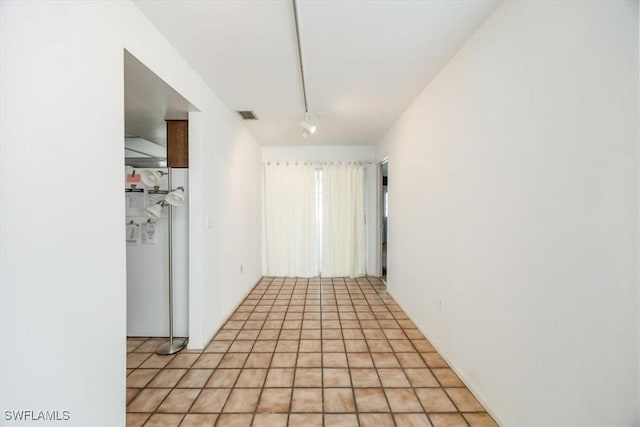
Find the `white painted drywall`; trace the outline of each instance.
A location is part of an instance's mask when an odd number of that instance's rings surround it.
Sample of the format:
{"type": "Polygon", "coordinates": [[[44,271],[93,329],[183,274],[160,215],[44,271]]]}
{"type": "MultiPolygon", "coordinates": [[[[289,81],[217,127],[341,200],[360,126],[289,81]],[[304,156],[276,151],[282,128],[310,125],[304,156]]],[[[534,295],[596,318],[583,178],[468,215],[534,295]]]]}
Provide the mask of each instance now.
{"type": "Polygon", "coordinates": [[[293,160],[316,161],[373,161],[375,154],[375,146],[325,146],[303,145],[296,146],[266,146],[262,147],[262,157],[263,161],[293,160]]]}
{"type": "Polygon", "coordinates": [[[630,1],[559,1],[551,2],[504,2],[405,112],[378,145],[377,159],[389,155],[389,290],[503,425],[521,426],[596,425],[636,426],[639,422],[638,190],[638,3],[630,1]]]}
{"type": "MultiPolygon", "coordinates": [[[[123,56],[125,48],[202,112],[192,113],[190,148],[190,288],[190,346],[201,347],[231,308],[230,301],[212,299],[212,294],[224,296],[250,287],[259,277],[260,248],[250,244],[261,240],[254,226],[259,220],[259,210],[235,210],[234,224],[228,224],[229,208],[222,205],[221,195],[231,186],[252,190],[259,201],[259,169],[255,164],[261,150],[232,112],[225,108],[208,87],[131,2],[22,2],[4,1],[0,3],[0,241],[0,411],[3,426],[16,423],[6,419],[6,410],[70,410],[70,419],[65,425],[125,425],[125,359],[126,267],[123,225],[125,214],[122,186],[124,121],[123,106],[123,56]],[[230,251],[247,262],[246,272],[233,283],[221,282],[230,251]],[[233,158],[235,170],[222,173],[232,159],[231,148],[238,146],[247,154],[247,167],[256,173],[241,173],[243,159],[233,158]],[[225,226],[251,229],[240,238],[221,240],[215,231],[225,226]],[[199,157],[220,148],[220,154],[199,157]],[[212,229],[204,227],[207,217],[212,229]]],[[[43,425],[35,421],[20,425],[43,425]]]]}
{"type": "MultiPolygon", "coordinates": [[[[375,146],[322,146],[302,145],[300,146],[263,146],[262,151],[262,161],[312,161],[316,162],[329,161],[363,161],[372,163],[366,165],[365,214],[367,219],[366,228],[366,270],[368,275],[376,275],[379,270],[381,260],[377,259],[376,243],[377,235],[376,217],[377,213],[377,177],[376,166],[373,162],[375,155],[375,146]]],[[[263,273],[266,268],[263,261],[263,273]]]]}
{"type": "Polygon", "coordinates": [[[249,132],[241,126],[231,127],[221,124],[216,130],[218,145],[210,144],[206,146],[206,159],[217,159],[218,168],[209,168],[204,176],[209,180],[208,186],[218,188],[215,198],[209,198],[210,203],[217,206],[219,213],[218,227],[210,230],[210,244],[218,246],[210,252],[218,251],[219,266],[218,287],[210,287],[205,299],[205,320],[209,326],[206,338],[210,338],[216,331],[221,322],[229,316],[249,290],[261,278],[261,202],[260,147],[249,132]]]}

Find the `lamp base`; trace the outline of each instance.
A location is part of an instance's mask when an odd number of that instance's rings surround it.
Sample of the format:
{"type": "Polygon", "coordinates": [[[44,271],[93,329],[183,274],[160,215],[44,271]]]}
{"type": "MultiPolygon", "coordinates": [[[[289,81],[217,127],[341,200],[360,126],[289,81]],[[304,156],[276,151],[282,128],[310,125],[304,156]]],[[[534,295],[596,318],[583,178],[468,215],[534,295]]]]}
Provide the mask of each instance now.
{"type": "Polygon", "coordinates": [[[176,353],[182,350],[186,345],[189,339],[185,338],[174,338],[173,341],[170,340],[163,343],[156,348],[156,353],[162,355],[171,355],[176,353]]]}

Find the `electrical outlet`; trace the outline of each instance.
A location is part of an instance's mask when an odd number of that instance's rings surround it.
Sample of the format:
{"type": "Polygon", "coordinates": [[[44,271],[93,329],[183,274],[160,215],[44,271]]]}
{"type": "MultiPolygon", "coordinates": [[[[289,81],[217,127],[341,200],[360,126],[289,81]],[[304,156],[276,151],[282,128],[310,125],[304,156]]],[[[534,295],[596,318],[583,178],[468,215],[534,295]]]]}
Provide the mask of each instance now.
{"type": "Polygon", "coordinates": [[[243,273],[243,268],[244,268],[242,264],[240,267],[240,272],[243,273]]]}
{"type": "Polygon", "coordinates": [[[442,312],[442,314],[445,310],[444,305],[444,301],[442,300],[440,300],[439,304],[440,308],[440,312],[442,312]]]}

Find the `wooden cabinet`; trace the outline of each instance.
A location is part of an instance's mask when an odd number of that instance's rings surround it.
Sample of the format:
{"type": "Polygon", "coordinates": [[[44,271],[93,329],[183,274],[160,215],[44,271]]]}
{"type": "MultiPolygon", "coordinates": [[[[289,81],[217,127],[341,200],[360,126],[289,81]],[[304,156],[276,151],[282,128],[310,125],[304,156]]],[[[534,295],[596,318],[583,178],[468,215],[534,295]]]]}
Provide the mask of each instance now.
{"type": "Polygon", "coordinates": [[[174,168],[188,168],[188,120],[166,120],[167,128],[167,166],[174,168]]]}

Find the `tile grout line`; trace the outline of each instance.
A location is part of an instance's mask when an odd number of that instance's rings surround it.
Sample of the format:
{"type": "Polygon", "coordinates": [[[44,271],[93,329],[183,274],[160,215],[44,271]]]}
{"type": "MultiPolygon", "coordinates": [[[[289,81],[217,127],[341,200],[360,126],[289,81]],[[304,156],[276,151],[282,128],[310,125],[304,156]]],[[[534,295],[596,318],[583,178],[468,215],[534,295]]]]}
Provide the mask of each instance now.
{"type": "MultiPolygon", "coordinates": [[[[320,384],[322,395],[322,426],[327,425],[324,401],[325,389],[328,385],[324,378],[325,369],[331,366],[325,364],[324,356],[328,348],[325,344],[326,340],[331,340],[338,335],[330,331],[339,330],[346,364],[353,402],[353,411],[341,412],[333,412],[329,415],[351,415],[356,417],[356,423],[360,425],[360,416],[369,412],[361,413],[356,396],[352,373],[355,367],[371,363],[389,410],[381,413],[372,411],[371,415],[381,415],[390,416],[394,427],[399,425],[395,415],[406,414],[419,414],[414,411],[393,412],[389,399],[385,391],[389,389],[409,389],[418,401],[426,420],[433,420],[434,416],[447,414],[456,415],[458,420],[466,425],[472,424],[471,418],[467,419],[464,415],[483,414],[493,421],[484,408],[476,410],[462,411],[457,403],[453,400],[451,392],[457,389],[466,390],[475,399],[464,383],[453,373],[458,382],[453,385],[447,376],[441,380],[434,372],[436,368],[443,369],[439,375],[449,375],[445,370],[450,370],[449,365],[439,366],[438,353],[401,308],[379,282],[368,277],[360,279],[346,278],[320,278],[314,279],[263,277],[253,288],[202,351],[182,353],[172,358],[159,368],[142,387],[132,387],[127,389],[139,389],[127,404],[127,408],[140,398],[140,393],[145,390],[163,389],[168,391],[152,412],[126,412],[146,417],[142,422],[146,425],[159,421],[157,416],[170,415],[179,418],[176,425],[186,423],[188,414],[208,414],[217,416],[214,424],[219,425],[222,415],[235,416],[251,416],[250,423],[255,424],[257,415],[261,413],[258,408],[267,384],[266,380],[278,353],[294,353],[290,385],[289,408],[286,418],[288,424],[291,420],[293,399],[299,359],[301,355],[303,333],[307,315],[309,322],[319,322],[319,329],[311,327],[309,331],[319,330],[320,336],[320,384]],[[237,369],[232,366],[220,367],[226,357],[234,354],[247,352],[238,369],[238,373],[218,413],[195,413],[191,410],[216,372],[237,369]],[[254,369],[247,366],[252,355],[260,355],[264,353],[270,355],[264,378],[253,413],[224,413],[234,390],[254,389],[255,382],[243,387],[237,387],[242,374],[254,369]],[[455,409],[445,412],[428,412],[417,393],[418,389],[440,390],[455,409]],[[195,390],[199,389],[185,411],[178,409],[173,412],[158,412],[159,408],[169,399],[176,390],[195,390]],[[180,386],[193,372],[210,369],[197,366],[207,354],[221,354],[220,359],[209,366],[214,366],[204,380],[204,384],[199,387],[180,386]],[[408,386],[383,387],[379,370],[397,366],[407,382],[408,386]],[[168,372],[181,369],[185,371],[168,387],[149,387],[149,385],[168,372]],[[233,337],[223,352],[207,352],[223,330],[233,337]],[[354,341],[352,352],[347,349],[347,342],[355,340],[355,334],[348,339],[345,335],[346,329],[359,331],[363,345],[356,346],[354,341]],[[282,345],[283,352],[276,352],[279,343],[290,341],[297,337],[296,352],[289,352],[293,346],[282,345]],[[372,352],[371,344],[378,340],[385,343],[389,350],[372,352]],[[256,351],[260,341],[274,342],[272,351],[256,351]],[[183,357],[175,366],[169,367],[182,354],[195,354],[193,362],[189,363],[189,357],[183,357]],[[388,355],[394,358],[381,357],[379,367],[373,354],[388,355]],[[420,382],[415,385],[408,375],[409,369],[420,382]],[[260,327],[255,329],[244,329],[248,326],[255,328],[257,324],[247,323],[261,321],[260,327]],[[428,374],[432,377],[426,383],[419,377],[428,374]],[[331,329],[324,330],[325,324],[331,319],[331,329]],[[263,333],[271,330],[277,330],[277,335],[263,333]],[[271,321],[280,323],[278,328],[273,328],[271,321]],[[364,335],[365,329],[370,329],[370,338],[364,335]],[[307,305],[309,299],[318,301],[307,305]],[[365,363],[365,354],[371,362],[365,363]],[[451,385],[444,387],[445,379],[451,385]],[[287,322],[299,322],[298,325],[287,322]],[[433,368],[430,363],[436,364],[433,368]],[[419,374],[424,369],[424,374],[419,374]],[[427,384],[438,384],[433,386],[427,384]]],[[[154,353],[150,353],[134,367],[128,369],[127,379],[138,371],[157,368],[141,366],[151,360],[154,353]]],[[[127,350],[127,355],[145,353],[140,349],[146,349],[145,345],[152,342],[153,338],[147,337],[127,350]]],[[[314,333],[304,335],[310,339],[318,336],[314,333]]],[[[465,403],[463,395],[459,395],[460,402],[465,403]]],[[[318,414],[303,410],[302,414],[318,414]]],[[[284,360],[283,368],[291,363],[284,360]]],[[[312,361],[308,367],[318,366],[312,361]]],[[[299,388],[314,388],[310,385],[299,388]]],[[[268,350],[270,344],[263,347],[268,350]]]]}
{"type": "Polygon", "coordinates": [[[319,275],[319,291],[320,319],[319,317],[320,325],[320,343],[321,347],[320,354],[320,385],[322,398],[321,405],[322,410],[321,414],[322,422],[322,426],[325,427],[325,413],[325,398],[324,375],[324,341],[322,336],[324,317],[324,291],[322,275],[319,275]]]}
{"type": "MultiPolygon", "coordinates": [[[[300,354],[300,350],[302,337],[302,332],[304,324],[304,319],[306,311],[306,306],[307,296],[309,291],[308,287],[309,283],[308,279],[305,279],[305,291],[303,301],[302,317],[300,325],[300,332],[298,336],[298,348],[293,369],[291,388],[290,387],[291,393],[289,400],[289,407],[286,419],[287,419],[287,426],[290,422],[290,418],[292,413],[292,407],[295,388],[295,383],[297,372],[297,368],[298,358],[300,354]]],[[[300,278],[296,278],[296,279],[290,301],[292,301],[300,278]]]]}
{"type": "MultiPolygon", "coordinates": [[[[280,325],[278,335],[275,340],[275,346],[272,352],[266,371],[265,377],[259,392],[257,402],[251,417],[250,425],[253,425],[257,414],[259,405],[262,398],[267,379],[268,379],[272,363],[275,356],[278,343],[283,330],[284,324],[286,320],[286,311],[285,316],[280,325]]],[[[260,329],[260,333],[256,337],[256,343],[258,338],[262,332],[269,316],[273,311],[275,304],[286,282],[285,278],[279,286],[278,291],[260,329]]],[[[269,283],[265,291],[259,300],[262,301],[267,292],[273,285],[274,280],[272,279],[269,283]]],[[[241,375],[244,368],[242,368],[239,374],[235,384],[241,375]]],[[[290,298],[287,305],[287,312],[291,302],[290,298]]],[[[247,356],[247,361],[248,359],[250,356],[247,356]]],[[[246,360],[244,365],[246,366],[246,360]]],[[[235,389],[235,385],[232,389],[235,389]]]]}
{"type": "MultiPolygon", "coordinates": [[[[355,388],[351,374],[351,363],[349,360],[349,358],[344,337],[343,326],[341,322],[342,319],[339,307],[336,303],[338,312],[337,316],[340,327],[340,332],[342,337],[342,341],[345,351],[345,355],[347,366],[347,372],[348,372],[352,398],[353,398],[354,409],[357,423],[359,427],[360,425],[359,406],[357,402],[355,392],[355,388]]],[[[355,313],[355,307],[353,303],[353,299],[351,294],[350,294],[346,280],[342,279],[345,285],[346,294],[347,294],[349,298],[349,302],[355,313]]],[[[334,294],[335,292],[335,283],[334,285],[334,294]]],[[[336,299],[337,302],[337,296],[336,299]]],[[[372,362],[373,365],[373,359],[372,362]]]]}
{"type": "MultiPolygon", "coordinates": [[[[398,427],[395,416],[393,414],[390,402],[387,395],[379,373],[378,368],[373,361],[374,365],[374,369],[379,382],[381,390],[389,409],[389,413],[391,417],[393,423],[395,427],[398,427]]],[[[368,342],[365,338],[365,344],[368,350],[371,355],[371,350],[368,342]]],[[[370,303],[365,296],[365,300],[370,309],[371,309],[370,303]]],[[[375,289],[371,284],[367,278],[367,280],[374,291],[375,289]]],[[[362,293],[362,287],[358,282],[358,285],[362,293]]],[[[398,359],[395,357],[395,353],[392,353],[394,358],[398,359]]],[[[385,339],[390,347],[390,345],[386,339],[385,335],[385,339]]],[[[364,291],[363,294],[364,297],[364,291]]],[[[363,335],[364,338],[364,332],[363,335]]]]}
{"type": "MultiPolygon", "coordinates": [[[[239,379],[246,364],[248,359],[251,352],[249,352],[246,358],[242,364],[242,366],[238,367],[239,370],[238,375],[235,379],[228,395],[226,396],[224,404],[220,407],[220,411],[214,425],[216,426],[219,424],[220,420],[225,413],[224,410],[229,402],[231,396],[236,389],[236,385],[239,379]]],[[[252,307],[251,313],[247,319],[243,324],[243,328],[249,320],[253,314],[258,313],[256,309],[264,298],[265,293],[262,293],[256,304],[252,307]]],[[[237,335],[241,333],[239,331],[234,337],[230,345],[225,352],[225,357],[229,352],[229,351],[237,339],[237,335]]],[[[245,303],[247,299],[251,296],[257,287],[261,282],[260,280],[249,293],[241,305],[245,303]]],[[[256,340],[254,340],[254,346],[260,333],[263,329],[264,323],[260,327],[256,340]]],[[[267,290],[273,281],[272,278],[267,286],[267,290]]],[[[219,361],[217,367],[224,359],[224,355],[223,358],[219,361]]],[[[258,401],[255,406],[258,404],[260,396],[259,395],[258,401]]],[[[234,312],[230,317],[233,317],[234,312]]],[[[234,369],[232,366],[230,369],[234,369]]],[[[222,329],[220,330],[224,329],[224,325],[222,329]]]]}
{"type": "MultiPolygon", "coordinates": [[[[426,367],[438,384],[440,389],[443,391],[456,410],[456,411],[448,413],[454,413],[459,414],[464,421],[467,426],[469,425],[466,419],[463,414],[455,403],[450,397],[441,383],[437,377],[433,373],[429,365],[422,355],[415,346],[412,340],[406,335],[405,328],[401,328],[403,333],[411,344],[412,348],[415,350],[416,354],[420,355],[420,359],[424,362],[426,367]]],[[[430,421],[432,420],[430,414],[433,414],[434,412],[427,411],[422,401],[419,397],[417,393],[416,388],[410,380],[406,374],[406,368],[400,363],[401,368],[404,375],[406,376],[412,390],[418,402],[427,416],[430,421]]],[[[394,304],[397,305],[394,299],[389,295],[394,304]]],[[[397,319],[394,314],[393,317],[397,323],[397,319]]],[[[388,307],[388,305],[385,301],[385,307],[388,307]]],[[[395,356],[395,349],[394,354],[395,356]]],[[[403,312],[406,315],[407,314],[403,312]]]]}

